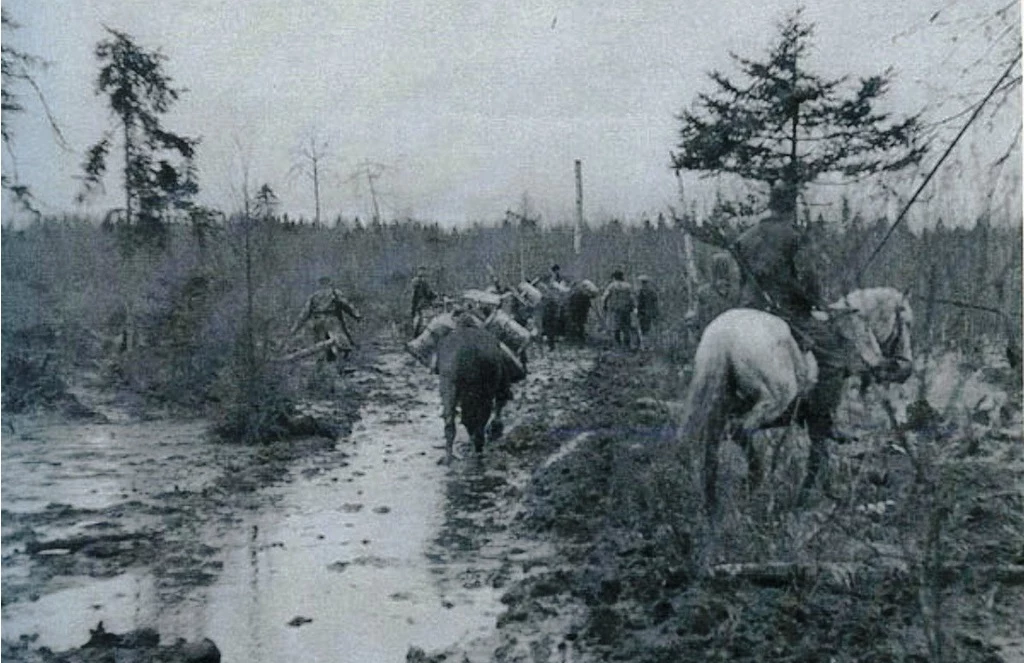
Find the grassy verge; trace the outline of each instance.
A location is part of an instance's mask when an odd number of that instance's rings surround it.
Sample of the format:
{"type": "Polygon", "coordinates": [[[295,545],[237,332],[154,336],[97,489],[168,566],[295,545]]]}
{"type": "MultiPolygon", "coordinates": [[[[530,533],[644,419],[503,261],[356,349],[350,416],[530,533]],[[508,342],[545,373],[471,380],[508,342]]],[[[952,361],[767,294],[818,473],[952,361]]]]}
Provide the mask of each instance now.
{"type": "Polygon", "coordinates": [[[829,497],[819,493],[809,508],[796,508],[793,496],[806,453],[796,432],[781,441],[774,473],[756,493],[747,495],[740,453],[729,445],[723,445],[725,516],[713,530],[702,519],[692,452],[676,442],[668,421],[635,408],[636,397],[665,395],[674,390],[672,372],[654,359],[607,353],[600,358],[582,396],[590,406],[579,414],[578,428],[592,432],[588,444],[535,472],[526,496],[526,528],[557,541],[570,573],[571,601],[585,606],[576,641],[577,652],[599,660],[662,661],[696,660],[971,661],[1013,660],[1012,645],[1024,636],[1018,617],[1023,606],[1024,506],[1020,439],[1005,439],[994,429],[942,422],[918,432],[876,431],[854,449],[832,449],[829,497]]]}

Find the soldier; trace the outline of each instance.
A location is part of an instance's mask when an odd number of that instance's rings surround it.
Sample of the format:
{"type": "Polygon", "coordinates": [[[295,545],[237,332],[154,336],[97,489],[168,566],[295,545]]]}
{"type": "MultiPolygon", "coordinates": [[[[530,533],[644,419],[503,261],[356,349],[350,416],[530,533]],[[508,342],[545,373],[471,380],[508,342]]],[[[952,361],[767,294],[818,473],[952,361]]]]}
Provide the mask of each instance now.
{"type": "Polygon", "coordinates": [[[718,252],[711,257],[711,277],[710,282],[702,284],[696,291],[695,309],[687,313],[686,320],[693,330],[699,334],[712,320],[725,311],[738,305],[739,295],[739,286],[733,259],[728,253],[718,252]]]}
{"type": "Polygon", "coordinates": [[[491,265],[487,265],[487,271],[490,282],[486,290],[486,292],[502,296],[511,291],[509,288],[505,286],[497,272],[491,265]]]}
{"type": "Polygon", "coordinates": [[[326,348],[325,355],[326,361],[334,361],[339,353],[346,358],[355,344],[347,328],[345,314],[359,321],[363,318],[356,308],[344,298],[340,291],[336,288],[328,275],[318,279],[319,287],[307,300],[298,318],[290,330],[290,335],[296,335],[307,321],[312,320],[311,330],[316,343],[330,339],[334,342],[326,348]],[[340,334],[344,334],[345,342],[340,338],[340,334]]]}
{"type": "Polygon", "coordinates": [[[568,287],[568,283],[561,274],[560,267],[557,263],[550,267],[549,281],[551,285],[568,287]]]}
{"type": "Polygon", "coordinates": [[[624,274],[621,270],[615,270],[612,274],[612,280],[606,287],[601,298],[601,307],[616,343],[630,348],[632,341],[632,316],[636,308],[636,298],[632,286],[625,281],[624,274]]]}
{"type": "Polygon", "coordinates": [[[423,311],[430,306],[435,299],[436,295],[426,280],[427,272],[426,267],[420,266],[411,282],[412,297],[411,304],[411,320],[413,337],[417,337],[425,326],[423,311]]]}
{"type": "Polygon", "coordinates": [[[637,313],[638,321],[641,333],[645,336],[649,334],[659,317],[659,301],[658,294],[651,281],[649,276],[645,275],[638,276],[639,290],[637,294],[637,313]]]}
{"type": "Polygon", "coordinates": [[[809,428],[814,427],[822,434],[839,440],[846,439],[834,430],[832,412],[840,397],[845,375],[842,340],[830,324],[813,318],[812,311],[820,304],[820,284],[812,268],[812,257],[806,253],[807,242],[796,226],[796,188],[789,183],[776,183],[771,189],[768,216],[739,236],[732,247],[742,274],[741,304],[765,310],[785,319],[793,330],[795,339],[802,348],[812,350],[819,366],[818,381],[807,402],[809,428]]]}

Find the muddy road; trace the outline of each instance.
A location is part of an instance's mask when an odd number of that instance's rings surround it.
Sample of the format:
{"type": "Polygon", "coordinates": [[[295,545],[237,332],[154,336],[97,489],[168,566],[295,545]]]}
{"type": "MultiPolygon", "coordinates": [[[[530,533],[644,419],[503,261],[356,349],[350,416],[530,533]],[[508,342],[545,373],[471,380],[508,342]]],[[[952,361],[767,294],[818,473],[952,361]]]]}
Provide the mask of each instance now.
{"type": "Polygon", "coordinates": [[[92,399],[106,423],[71,423],[39,417],[14,418],[4,434],[2,476],[3,640],[32,639],[34,645],[63,650],[82,645],[99,621],[112,633],[153,627],[163,640],[212,638],[227,661],[265,662],[287,660],[374,661],[402,660],[411,646],[432,651],[482,640],[502,613],[501,590],[530,572],[547,553],[540,543],[511,540],[507,524],[516,517],[513,505],[528,477],[515,469],[516,445],[529,445],[530,431],[554,427],[573,404],[573,390],[589,369],[593,356],[584,350],[539,356],[508,409],[506,438],[476,457],[461,426],[455,447],[460,459],[450,468],[438,463],[444,453],[437,378],[405,354],[395,339],[377,342],[372,359],[337,381],[337,398],[305,405],[310,412],[351,423],[337,441],[309,440],[252,448],[210,442],[204,421],[138,420],[127,416],[114,404],[92,399]],[[357,412],[347,411],[344,403],[359,403],[357,412]]]}
{"type": "MultiPolygon", "coordinates": [[[[945,647],[953,661],[1024,661],[1024,547],[1024,471],[1019,390],[993,387],[1020,381],[1003,367],[977,367],[945,357],[920,372],[932,411],[918,429],[895,430],[878,402],[853,397],[840,412],[841,423],[859,434],[858,442],[832,448],[833,490],[819,492],[807,508],[791,504],[806,452],[798,435],[781,453],[775,480],[748,494],[736,448],[723,452],[731,508],[714,538],[701,528],[699,501],[665,414],[636,407],[638,397],[677,395],[680,377],[652,353],[624,353],[605,347],[537,352],[507,411],[506,436],[477,456],[461,428],[455,445],[460,460],[446,468],[436,378],[405,355],[395,340],[383,340],[335,384],[336,396],[304,407],[347,428],[336,440],[315,439],[250,448],[210,443],[203,422],[124,419],[117,407],[90,402],[110,423],[75,423],[17,418],[3,436],[3,630],[5,659],[39,661],[23,654],[42,645],[58,650],[81,646],[99,621],[114,633],[153,627],[165,641],[213,639],[227,661],[528,661],[823,660],[822,652],[837,661],[928,660],[935,646],[945,647]],[[716,574],[696,564],[709,558],[716,574]]],[[[912,380],[901,391],[920,392],[912,380]]]]}

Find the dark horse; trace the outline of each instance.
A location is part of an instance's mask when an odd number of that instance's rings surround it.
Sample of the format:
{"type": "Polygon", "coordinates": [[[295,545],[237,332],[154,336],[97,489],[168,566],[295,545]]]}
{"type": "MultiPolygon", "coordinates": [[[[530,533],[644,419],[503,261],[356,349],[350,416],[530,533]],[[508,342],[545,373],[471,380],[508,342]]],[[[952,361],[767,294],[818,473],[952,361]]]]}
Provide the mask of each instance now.
{"type": "Polygon", "coordinates": [[[534,318],[539,319],[539,335],[545,339],[549,350],[554,350],[556,338],[565,336],[569,293],[561,291],[551,286],[539,286],[544,295],[537,307],[534,318]]]}
{"type": "Polygon", "coordinates": [[[582,344],[586,340],[585,327],[594,294],[579,282],[567,290],[560,290],[550,286],[542,287],[543,297],[537,308],[539,315],[539,334],[546,339],[549,350],[553,350],[557,338],[563,337],[582,344]]]}
{"type": "Polygon", "coordinates": [[[568,296],[566,315],[566,334],[569,339],[581,344],[586,341],[586,323],[588,318],[593,296],[582,288],[574,287],[568,296]]]}
{"type": "Polygon", "coordinates": [[[469,435],[477,452],[481,452],[486,438],[499,439],[502,433],[501,413],[504,406],[512,398],[511,385],[525,377],[525,373],[501,347],[497,339],[485,329],[459,327],[439,341],[437,356],[446,444],[446,462],[450,463],[453,456],[453,445],[456,434],[456,409],[461,413],[461,420],[469,435]]]}
{"type": "MultiPolygon", "coordinates": [[[[719,445],[727,429],[747,455],[750,485],[755,488],[761,479],[762,461],[752,444],[751,436],[757,430],[809,421],[807,409],[798,407],[817,379],[817,365],[812,354],[800,352],[788,324],[779,317],[754,309],[730,309],[713,320],[703,332],[694,359],[694,373],[686,394],[679,431],[679,440],[704,450],[703,474],[706,510],[713,514],[716,507],[716,487],[719,445]]],[[[891,287],[854,291],[830,307],[829,312],[841,336],[847,341],[852,368],[865,369],[881,381],[904,382],[910,374],[912,361],[910,334],[913,314],[906,296],[891,287]]],[[[810,449],[807,474],[800,491],[801,501],[816,479],[816,475],[826,455],[825,433],[809,425],[810,449]]]]}

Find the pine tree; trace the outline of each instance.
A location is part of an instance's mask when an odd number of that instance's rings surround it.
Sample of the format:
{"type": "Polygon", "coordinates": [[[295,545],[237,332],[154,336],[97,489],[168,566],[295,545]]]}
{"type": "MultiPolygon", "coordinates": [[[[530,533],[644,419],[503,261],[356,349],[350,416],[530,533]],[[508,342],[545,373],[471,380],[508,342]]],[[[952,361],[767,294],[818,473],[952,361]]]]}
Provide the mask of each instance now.
{"type": "MultiPolygon", "coordinates": [[[[166,240],[167,230],[166,213],[171,210],[190,212],[193,197],[198,191],[197,175],[193,160],[198,139],[181,136],[163,129],[160,120],[184,90],[172,86],[172,80],[164,71],[165,56],[159,52],[143,50],[128,34],[108,28],[109,37],[97,43],[95,53],[102,66],[96,81],[96,95],[107,95],[110,109],[120,126],[124,160],[123,181],[125,200],[123,227],[131,232],[129,236],[143,244],[162,246],[166,240]]],[[[84,167],[84,190],[79,196],[80,200],[99,187],[107,168],[107,159],[114,142],[113,131],[108,131],[88,152],[84,167]]]]}
{"type": "Polygon", "coordinates": [[[890,83],[889,73],[862,78],[852,91],[844,91],[850,76],[830,80],[806,71],[804,63],[811,45],[814,26],[804,22],[799,9],[780,25],[780,38],[763,62],[731,54],[746,81],[737,84],[718,71],[709,74],[717,89],[714,93],[698,95],[694,110],[684,110],[678,117],[682,124],[677,152],[672,155],[672,169],[700,171],[709,174],[731,173],[749,180],[790,183],[795,197],[802,186],[829,172],[852,178],[880,172],[900,170],[919,161],[927,148],[919,139],[920,127],[918,115],[897,119],[875,109],[875,102],[885,95],[890,83]]]}

